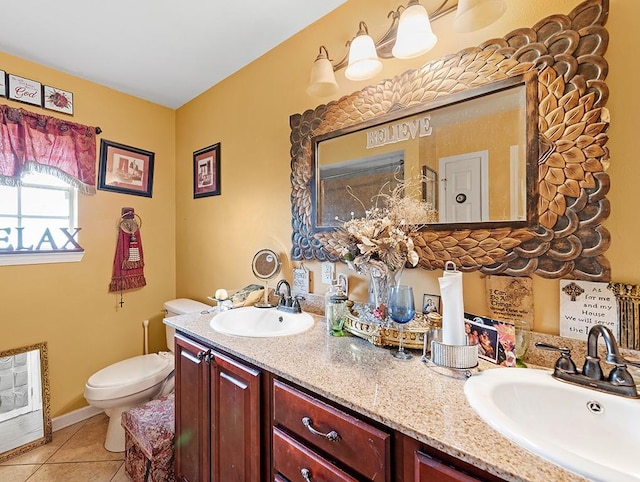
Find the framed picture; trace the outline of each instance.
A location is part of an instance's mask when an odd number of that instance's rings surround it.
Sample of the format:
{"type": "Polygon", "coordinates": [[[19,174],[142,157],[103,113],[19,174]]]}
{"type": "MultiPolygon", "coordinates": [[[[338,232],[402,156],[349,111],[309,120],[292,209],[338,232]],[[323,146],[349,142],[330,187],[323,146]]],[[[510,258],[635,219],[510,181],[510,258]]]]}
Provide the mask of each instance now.
{"type": "Polygon", "coordinates": [[[32,80],[10,74],[7,76],[8,84],[8,99],[42,107],[42,87],[40,83],[32,80]]]}
{"type": "Polygon", "coordinates": [[[436,171],[430,168],[425,165],[421,167],[423,179],[422,200],[427,203],[431,204],[434,209],[438,209],[438,176],[436,171]]]}
{"type": "Polygon", "coordinates": [[[439,295],[427,294],[423,294],[422,313],[427,314],[431,312],[435,312],[440,313],[440,301],[441,297],[439,295]]]}
{"type": "Polygon", "coordinates": [[[43,105],[45,109],[53,110],[67,114],[73,115],[73,94],[70,92],[55,88],[55,87],[44,85],[43,90],[43,105]]]}
{"type": "Polygon", "coordinates": [[[102,139],[100,146],[100,156],[98,178],[98,189],[102,190],[147,197],[152,197],[152,191],[154,160],[155,153],[102,139]]]}
{"type": "Polygon", "coordinates": [[[221,148],[220,143],[198,150],[193,153],[193,163],[194,175],[193,179],[194,191],[194,199],[209,196],[220,195],[220,154],[221,148]]]}
{"type": "Polygon", "coordinates": [[[499,363],[499,355],[501,351],[504,359],[504,351],[499,349],[499,333],[495,326],[485,322],[482,317],[471,317],[465,313],[465,330],[467,334],[467,345],[477,344],[479,357],[496,364],[499,363]]]}
{"type": "Polygon", "coordinates": [[[0,97],[6,97],[7,95],[7,89],[6,78],[7,76],[5,71],[1,70],[0,71],[0,97]]]}

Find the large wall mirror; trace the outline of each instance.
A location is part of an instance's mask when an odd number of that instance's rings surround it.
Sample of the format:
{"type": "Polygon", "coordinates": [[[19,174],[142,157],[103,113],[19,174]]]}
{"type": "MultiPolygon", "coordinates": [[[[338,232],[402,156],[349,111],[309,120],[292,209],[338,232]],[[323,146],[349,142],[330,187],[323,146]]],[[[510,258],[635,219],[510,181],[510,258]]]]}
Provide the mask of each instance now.
{"type": "Polygon", "coordinates": [[[608,115],[604,107],[608,97],[606,52],[609,34],[604,27],[608,13],[608,0],[586,0],[567,15],[552,15],[530,28],[523,28],[438,60],[306,112],[291,116],[292,259],[338,260],[336,226],[358,209],[351,202],[354,190],[363,203],[395,172],[405,176],[416,170],[432,180],[424,189],[423,199],[434,204],[440,219],[414,236],[422,268],[443,268],[445,261],[453,261],[461,270],[520,276],[536,274],[548,278],[568,278],[610,281],[610,267],[605,255],[611,239],[602,223],[609,215],[609,178],[606,172],[608,115]],[[451,184],[456,179],[474,179],[470,188],[462,182],[451,184]]]}
{"type": "Polygon", "coordinates": [[[0,352],[0,462],[52,441],[52,428],[50,414],[50,403],[47,346],[45,342],[0,352]]]}

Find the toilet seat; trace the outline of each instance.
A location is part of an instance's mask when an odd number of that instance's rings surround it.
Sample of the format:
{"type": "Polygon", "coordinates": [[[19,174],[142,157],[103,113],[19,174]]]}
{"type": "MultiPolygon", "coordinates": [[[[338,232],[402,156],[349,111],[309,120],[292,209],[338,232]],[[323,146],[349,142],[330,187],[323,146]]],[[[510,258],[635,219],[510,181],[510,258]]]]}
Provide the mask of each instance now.
{"type": "Polygon", "coordinates": [[[172,353],[162,352],[133,357],[113,364],[100,370],[90,377],[86,384],[84,396],[88,400],[109,400],[123,397],[143,391],[160,383],[174,371],[174,358],[172,353]]]}

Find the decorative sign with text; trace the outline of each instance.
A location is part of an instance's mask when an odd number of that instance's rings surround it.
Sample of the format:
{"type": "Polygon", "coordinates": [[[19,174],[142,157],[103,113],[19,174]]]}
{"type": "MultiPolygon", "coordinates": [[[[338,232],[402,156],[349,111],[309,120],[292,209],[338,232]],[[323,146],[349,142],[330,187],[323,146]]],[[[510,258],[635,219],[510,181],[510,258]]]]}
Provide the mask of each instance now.
{"type": "Polygon", "coordinates": [[[528,322],[532,327],[534,320],[533,291],[531,278],[527,277],[514,277],[489,275],[486,279],[486,288],[488,296],[488,305],[491,318],[506,321],[512,321],[523,320],[528,322]]]}
{"type": "Polygon", "coordinates": [[[369,130],[366,135],[366,148],[369,149],[408,140],[413,140],[417,137],[423,137],[432,135],[431,119],[431,115],[425,115],[419,118],[408,119],[395,123],[388,124],[369,130]]]}
{"type": "Polygon", "coordinates": [[[66,228],[46,228],[42,231],[33,233],[25,232],[25,227],[0,227],[0,254],[10,254],[30,252],[54,252],[83,251],[76,238],[81,228],[76,228],[72,231],[66,228]]]}
{"type": "Polygon", "coordinates": [[[310,280],[310,274],[309,270],[305,267],[301,263],[299,267],[293,269],[293,284],[291,288],[291,294],[295,296],[305,296],[309,294],[310,280]]]}
{"type": "Polygon", "coordinates": [[[28,79],[11,74],[8,74],[8,95],[9,99],[38,106],[42,106],[42,88],[39,82],[28,79]]]}
{"type": "Polygon", "coordinates": [[[591,327],[597,324],[601,324],[611,329],[614,333],[618,333],[619,321],[618,321],[616,297],[606,283],[571,280],[560,280],[560,336],[585,340],[591,327]]]}

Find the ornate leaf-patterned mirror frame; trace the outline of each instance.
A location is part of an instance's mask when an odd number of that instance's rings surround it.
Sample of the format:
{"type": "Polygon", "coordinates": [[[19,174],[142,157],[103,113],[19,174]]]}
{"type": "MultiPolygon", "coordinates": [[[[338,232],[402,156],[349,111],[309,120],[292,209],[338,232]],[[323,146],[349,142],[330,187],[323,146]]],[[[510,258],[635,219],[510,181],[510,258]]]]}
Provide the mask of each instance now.
{"type": "Polygon", "coordinates": [[[420,69],[410,71],[304,113],[291,116],[292,259],[338,260],[336,245],[339,239],[332,233],[314,232],[312,223],[311,186],[313,164],[311,151],[313,137],[374,119],[400,106],[409,108],[451,94],[528,72],[538,72],[538,109],[539,151],[537,187],[537,225],[533,228],[487,227],[479,229],[423,230],[413,238],[420,258],[419,266],[428,269],[443,268],[445,261],[454,261],[460,270],[516,276],[538,275],[547,278],[569,278],[596,281],[610,281],[610,264],[604,255],[610,244],[610,234],[602,224],[611,211],[607,195],[610,183],[605,169],[609,158],[607,147],[608,113],[605,108],[608,97],[606,80],[608,65],[604,57],[610,39],[605,26],[609,10],[609,0],[586,0],[566,15],[551,15],[530,28],[517,29],[507,35],[429,63],[420,69]]]}

